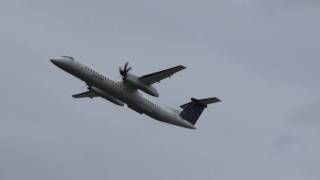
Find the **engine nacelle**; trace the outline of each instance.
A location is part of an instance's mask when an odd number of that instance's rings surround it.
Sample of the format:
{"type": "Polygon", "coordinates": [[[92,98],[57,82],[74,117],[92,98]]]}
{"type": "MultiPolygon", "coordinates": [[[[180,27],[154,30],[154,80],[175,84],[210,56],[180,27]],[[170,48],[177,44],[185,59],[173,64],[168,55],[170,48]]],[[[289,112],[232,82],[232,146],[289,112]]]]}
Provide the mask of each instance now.
{"type": "Polygon", "coordinates": [[[141,90],[146,93],[152,96],[159,97],[159,94],[157,90],[151,85],[147,84],[141,80],[140,81],[139,77],[135,76],[136,75],[130,74],[128,73],[125,79],[125,83],[126,82],[130,85],[136,88],[141,90]]]}

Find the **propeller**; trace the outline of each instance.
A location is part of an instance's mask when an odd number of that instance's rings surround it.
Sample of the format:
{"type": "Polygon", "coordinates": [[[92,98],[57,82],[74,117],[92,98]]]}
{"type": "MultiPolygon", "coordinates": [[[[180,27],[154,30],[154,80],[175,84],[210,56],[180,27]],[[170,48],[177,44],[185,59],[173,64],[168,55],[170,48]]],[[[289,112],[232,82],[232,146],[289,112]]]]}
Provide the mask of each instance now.
{"type": "Polygon", "coordinates": [[[128,73],[132,68],[133,67],[128,67],[129,63],[130,62],[127,62],[124,67],[123,70],[121,66],[119,68],[119,72],[121,75],[124,81],[127,77],[128,73]]]}

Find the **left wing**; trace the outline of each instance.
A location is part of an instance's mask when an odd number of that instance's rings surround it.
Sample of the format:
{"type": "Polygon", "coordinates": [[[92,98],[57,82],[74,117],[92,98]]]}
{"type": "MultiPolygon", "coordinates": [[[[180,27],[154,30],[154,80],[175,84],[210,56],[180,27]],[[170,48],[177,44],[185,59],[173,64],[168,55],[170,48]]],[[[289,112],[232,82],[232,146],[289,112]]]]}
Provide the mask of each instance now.
{"type": "Polygon", "coordinates": [[[83,93],[73,95],[72,97],[77,99],[78,98],[91,98],[91,99],[95,97],[97,97],[99,96],[91,91],[88,91],[83,93]]]}
{"type": "Polygon", "coordinates": [[[118,99],[107,93],[95,87],[89,86],[87,92],[85,92],[78,94],[73,95],[72,97],[77,99],[80,98],[90,98],[92,99],[96,97],[100,97],[105,99],[115,104],[120,106],[124,106],[124,103],[118,99]]]}
{"type": "Polygon", "coordinates": [[[149,85],[153,84],[157,82],[159,82],[164,79],[170,77],[174,74],[184,69],[186,69],[187,68],[181,65],[179,66],[178,66],[168,69],[154,73],[142,76],[141,78],[140,76],[140,80],[144,82],[149,85]]]}

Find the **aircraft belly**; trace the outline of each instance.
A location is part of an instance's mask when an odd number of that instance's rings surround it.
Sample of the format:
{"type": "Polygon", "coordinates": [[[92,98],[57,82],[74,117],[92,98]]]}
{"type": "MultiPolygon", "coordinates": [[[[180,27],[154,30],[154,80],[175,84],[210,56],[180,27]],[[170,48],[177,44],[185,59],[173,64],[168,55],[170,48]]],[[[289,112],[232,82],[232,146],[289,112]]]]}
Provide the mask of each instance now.
{"type": "Polygon", "coordinates": [[[139,113],[140,114],[144,114],[144,110],[140,108],[139,107],[134,105],[129,105],[128,103],[128,107],[133,110],[139,113]]]}
{"type": "Polygon", "coordinates": [[[181,119],[175,114],[164,109],[159,110],[159,109],[152,113],[146,113],[146,115],[150,116],[152,118],[161,122],[162,122],[175,125],[178,126],[187,128],[191,129],[195,129],[195,127],[186,121],[181,119]]]}
{"type": "MultiPolygon", "coordinates": [[[[73,58],[68,58],[68,61],[59,59],[51,59],[52,62],[59,67],[67,72],[84,81],[92,88],[97,88],[95,93],[108,100],[114,103],[119,105],[123,105],[122,102],[128,105],[128,107],[137,112],[141,114],[145,114],[159,121],[160,121],[191,129],[195,129],[194,125],[185,120],[181,118],[177,112],[161,107],[151,102],[140,95],[139,92],[127,87],[125,83],[119,83],[112,80],[83,65],[73,60],[73,58]]],[[[155,77],[156,74],[158,77],[162,77],[163,72],[156,73],[149,75],[143,77],[152,80],[150,77],[155,77]]],[[[184,67],[178,67],[180,69],[184,67]]],[[[171,73],[169,72],[166,70],[167,73],[171,73]]],[[[168,70],[172,71],[171,69],[168,70]]]]}

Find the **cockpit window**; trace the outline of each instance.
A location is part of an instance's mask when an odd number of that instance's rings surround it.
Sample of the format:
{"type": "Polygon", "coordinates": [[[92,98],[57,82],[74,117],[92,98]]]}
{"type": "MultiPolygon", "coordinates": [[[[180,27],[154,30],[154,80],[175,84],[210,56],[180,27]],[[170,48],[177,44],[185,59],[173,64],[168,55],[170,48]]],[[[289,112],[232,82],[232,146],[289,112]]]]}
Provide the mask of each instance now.
{"type": "Polygon", "coordinates": [[[70,56],[61,56],[61,57],[67,58],[71,60],[74,60],[74,58],[70,56]]]}

